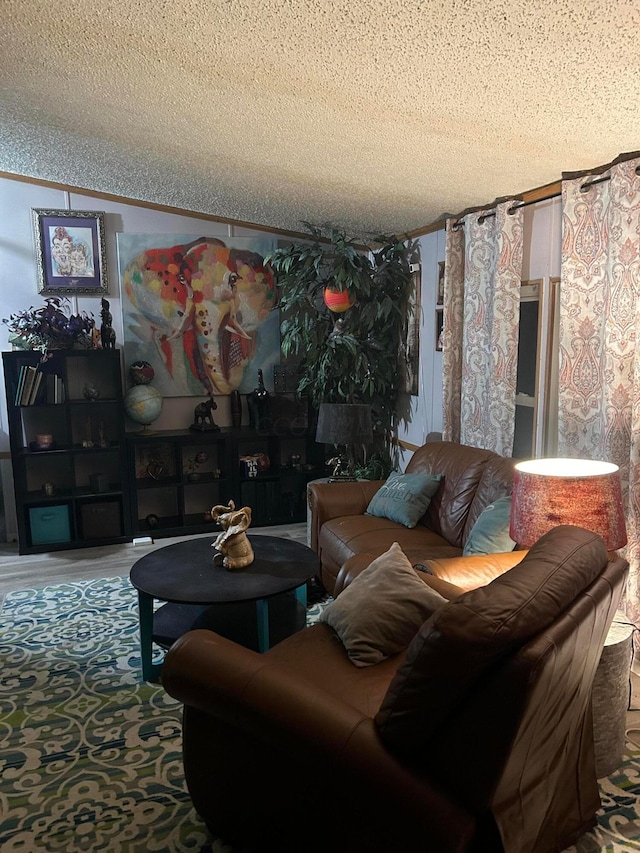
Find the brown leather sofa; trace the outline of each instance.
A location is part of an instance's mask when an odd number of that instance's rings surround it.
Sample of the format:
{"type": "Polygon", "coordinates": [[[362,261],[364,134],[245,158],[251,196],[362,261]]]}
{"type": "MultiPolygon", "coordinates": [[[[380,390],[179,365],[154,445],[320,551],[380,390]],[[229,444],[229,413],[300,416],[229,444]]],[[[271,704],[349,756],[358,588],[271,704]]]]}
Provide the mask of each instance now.
{"type": "Polygon", "coordinates": [[[596,780],[590,698],[595,669],[627,576],[628,564],[619,557],[610,562],[602,539],[580,528],[558,526],[539,541],[514,568],[484,586],[456,596],[424,622],[407,650],[363,669],[352,665],[338,637],[326,623],[306,628],[260,655],[208,631],[194,631],[179,639],[166,656],[162,679],[167,692],[184,702],[183,744],[186,781],[196,809],[216,836],[249,850],[285,853],[423,853],[427,852],[542,853],[562,850],[593,825],[600,802],[596,780]]]}
{"type": "Polygon", "coordinates": [[[425,514],[413,529],[393,521],[364,514],[371,500],[384,481],[365,481],[341,483],[310,483],[308,493],[311,522],[311,546],[319,555],[321,563],[320,580],[328,592],[333,594],[337,576],[343,565],[355,555],[368,554],[367,560],[384,553],[395,540],[413,564],[439,558],[460,556],[469,533],[483,509],[498,498],[511,494],[515,460],[502,457],[490,451],[449,442],[430,442],[415,451],[406,468],[406,473],[441,474],[442,481],[425,514]]]}

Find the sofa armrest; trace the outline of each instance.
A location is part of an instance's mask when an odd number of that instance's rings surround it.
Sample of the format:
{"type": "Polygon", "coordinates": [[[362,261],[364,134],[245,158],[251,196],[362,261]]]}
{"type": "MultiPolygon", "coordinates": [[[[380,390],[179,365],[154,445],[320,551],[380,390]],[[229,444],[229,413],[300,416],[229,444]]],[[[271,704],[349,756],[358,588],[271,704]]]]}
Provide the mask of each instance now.
{"type": "Polygon", "coordinates": [[[310,547],[318,553],[318,538],[320,529],[325,522],[331,519],[344,516],[360,515],[364,514],[371,500],[380,487],[384,484],[385,480],[364,480],[341,483],[308,483],[308,504],[311,515],[310,547]]]}
{"type": "Polygon", "coordinates": [[[427,560],[417,565],[433,576],[466,591],[486,585],[518,564],[527,555],[527,550],[516,550],[514,551],[482,555],[476,555],[427,560]]]}
{"type": "Polygon", "coordinates": [[[372,720],[350,705],[330,695],[310,682],[305,681],[281,664],[208,630],[199,629],[189,632],[176,641],[166,655],[162,670],[162,685],[173,697],[212,716],[232,723],[249,725],[254,734],[270,737],[272,732],[264,730],[274,726],[295,737],[322,737],[336,745],[347,741],[354,729],[366,718],[372,726],[372,720]]]}

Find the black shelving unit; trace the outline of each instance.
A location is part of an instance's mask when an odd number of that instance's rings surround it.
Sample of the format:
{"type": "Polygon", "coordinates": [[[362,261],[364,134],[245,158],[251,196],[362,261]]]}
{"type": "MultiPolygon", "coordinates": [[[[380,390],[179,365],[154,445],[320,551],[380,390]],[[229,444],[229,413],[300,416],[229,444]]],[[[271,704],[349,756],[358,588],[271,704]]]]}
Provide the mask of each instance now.
{"type": "Polygon", "coordinates": [[[20,554],[37,553],[130,541],[129,479],[127,475],[120,350],[55,350],[43,357],[40,352],[24,351],[3,352],[3,362],[20,554]],[[25,394],[24,376],[39,376],[37,392],[25,394]],[[51,436],[51,444],[42,443],[42,436],[51,436]]]}
{"type": "Polygon", "coordinates": [[[128,468],[131,473],[131,527],[135,535],[151,534],[158,537],[213,531],[220,529],[207,516],[212,506],[233,500],[236,506],[251,506],[253,527],[300,522],[306,520],[306,484],[324,473],[321,457],[325,448],[316,444],[311,430],[306,426],[289,429],[276,422],[271,430],[255,430],[245,427],[198,432],[188,430],[127,433],[128,468]],[[256,476],[248,476],[252,465],[242,464],[243,457],[256,457],[259,470],[256,476]],[[198,454],[205,454],[206,458],[195,471],[189,471],[198,454]]]}

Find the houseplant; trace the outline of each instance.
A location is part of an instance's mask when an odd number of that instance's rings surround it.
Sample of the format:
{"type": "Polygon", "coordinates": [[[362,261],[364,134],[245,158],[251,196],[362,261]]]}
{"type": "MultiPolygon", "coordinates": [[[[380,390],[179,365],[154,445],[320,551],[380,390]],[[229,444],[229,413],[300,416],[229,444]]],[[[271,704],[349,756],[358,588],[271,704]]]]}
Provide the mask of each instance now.
{"type": "Polygon", "coordinates": [[[95,326],[95,320],[85,312],[71,314],[70,302],[67,298],[49,297],[44,300],[45,304],[37,308],[32,307],[14,314],[3,320],[10,332],[9,342],[16,349],[40,350],[44,353],[52,349],[63,349],[72,348],[77,345],[88,348],[92,346],[92,332],[95,326]]]}
{"type": "Polygon", "coordinates": [[[416,251],[416,243],[395,237],[379,236],[366,245],[334,227],[324,228],[305,223],[310,236],[308,241],[293,242],[274,251],[267,258],[276,276],[282,313],[281,342],[283,357],[299,362],[300,372],[297,392],[308,394],[316,408],[320,403],[362,403],[371,405],[374,436],[373,455],[360,475],[382,476],[390,466],[389,440],[393,426],[399,385],[398,355],[406,330],[407,302],[411,277],[410,264],[416,251]]]}

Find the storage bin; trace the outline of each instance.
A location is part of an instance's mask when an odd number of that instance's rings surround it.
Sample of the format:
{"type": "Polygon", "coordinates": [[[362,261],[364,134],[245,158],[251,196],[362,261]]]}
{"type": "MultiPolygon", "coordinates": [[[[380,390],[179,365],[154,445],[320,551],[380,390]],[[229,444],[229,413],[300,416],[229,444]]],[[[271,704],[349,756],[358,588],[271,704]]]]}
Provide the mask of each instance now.
{"type": "Polygon", "coordinates": [[[69,508],[67,504],[29,507],[29,522],[32,545],[67,542],[71,540],[69,508]]]}
{"type": "Polygon", "coordinates": [[[82,538],[89,540],[93,539],[116,538],[122,535],[121,512],[120,501],[107,501],[84,503],[81,507],[82,538]]]}

